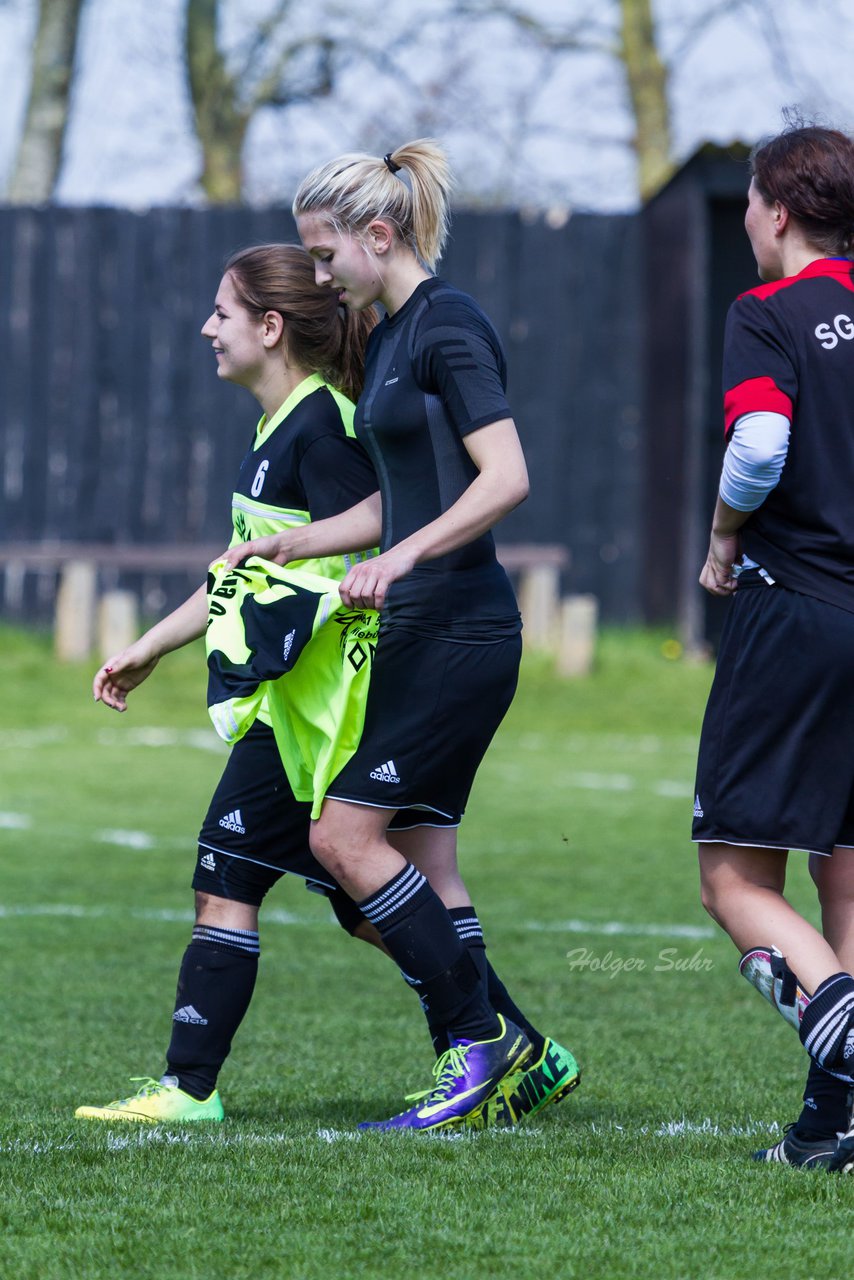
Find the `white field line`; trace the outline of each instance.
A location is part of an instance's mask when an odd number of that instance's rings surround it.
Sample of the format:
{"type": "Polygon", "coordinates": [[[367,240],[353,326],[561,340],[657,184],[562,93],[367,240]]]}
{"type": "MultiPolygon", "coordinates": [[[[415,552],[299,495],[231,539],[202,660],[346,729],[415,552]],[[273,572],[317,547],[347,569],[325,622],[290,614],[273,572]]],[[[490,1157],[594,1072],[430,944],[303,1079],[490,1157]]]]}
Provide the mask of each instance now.
{"type": "Polygon", "coordinates": [[[641,936],[692,939],[711,939],[722,935],[714,927],[693,925],[640,923],[613,921],[602,921],[598,922],[570,919],[565,921],[543,923],[539,922],[526,922],[522,926],[529,931],[548,933],[576,933],[603,936],[641,936]]]}
{"type": "MultiPolygon", "coordinates": [[[[712,939],[721,935],[712,927],[676,924],[658,924],[611,921],[597,922],[573,919],[559,922],[523,922],[522,927],[529,931],[541,933],[575,933],[599,936],[636,936],[685,939],[712,939]]],[[[13,906],[0,905],[0,918],[48,916],[82,919],[102,919],[107,918],[143,920],[155,922],[191,922],[195,919],[192,909],[118,908],[56,903],[13,906]]],[[[330,918],[323,913],[316,915],[298,915],[279,908],[262,910],[262,924],[317,926],[327,927],[330,918]]]]}
{"type": "MultiPolygon", "coordinates": [[[[168,923],[192,923],[196,917],[192,908],[175,909],[94,907],[72,904],[55,903],[51,904],[29,904],[17,906],[7,906],[0,904],[0,918],[55,917],[77,919],[129,919],[168,923]]],[[[263,922],[284,925],[295,925],[308,926],[321,925],[325,928],[329,922],[326,916],[299,916],[281,909],[270,909],[263,912],[263,922]]],[[[328,918],[334,921],[334,915],[328,918]]]]}
{"type": "Polygon", "coordinates": [[[213,729],[177,730],[154,726],[143,726],[123,731],[104,729],[97,732],[97,741],[99,745],[107,746],[142,747],[155,748],[184,746],[226,755],[228,748],[213,729]]]}
{"type": "MultiPolygon", "coordinates": [[[[200,728],[184,730],[155,726],[138,726],[122,730],[106,728],[98,730],[95,734],[97,745],[111,747],[185,747],[222,754],[226,753],[228,749],[213,729],[200,728]]],[[[13,731],[0,737],[0,749],[31,750],[63,743],[69,738],[69,730],[60,724],[36,729],[13,731]]]]}
{"type": "Polygon", "coordinates": [[[25,830],[30,828],[32,824],[31,818],[28,814],[24,814],[11,812],[0,812],[0,829],[11,830],[25,830]]]}
{"type": "Polygon", "coordinates": [[[105,829],[93,832],[93,837],[99,842],[140,850],[150,849],[154,847],[155,841],[153,837],[145,832],[133,830],[115,829],[105,829]]]}
{"type": "MultiPolygon", "coordinates": [[[[167,1146],[233,1148],[272,1148],[305,1143],[306,1134],[278,1131],[266,1133],[231,1133],[182,1127],[176,1130],[160,1125],[129,1125],[124,1129],[98,1129],[104,1135],[106,1150],[110,1152],[144,1150],[152,1146],[167,1146]]],[[[779,1136],[780,1130],[778,1122],[752,1119],[743,1124],[721,1124],[709,1118],[692,1122],[683,1117],[637,1126],[613,1123],[586,1122],[572,1126],[574,1135],[619,1136],[629,1140],[638,1138],[679,1139],[690,1136],[713,1139],[725,1138],[770,1139],[779,1136]]],[[[83,1145],[77,1132],[58,1138],[0,1138],[0,1152],[11,1155],[46,1156],[76,1150],[83,1145]]],[[[491,1130],[484,1134],[471,1133],[422,1135],[411,1132],[405,1134],[406,1138],[423,1144],[426,1135],[430,1141],[553,1141],[548,1128],[523,1127],[513,1130],[491,1130]]],[[[360,1142],[369,1136],[361,1132],[347,1129],[319,1128],[314,1135],[318,1143],[360,1142]]],[[[87,1136],[91,1136],[97,1131],[85,1125],[87,1136]]]]}

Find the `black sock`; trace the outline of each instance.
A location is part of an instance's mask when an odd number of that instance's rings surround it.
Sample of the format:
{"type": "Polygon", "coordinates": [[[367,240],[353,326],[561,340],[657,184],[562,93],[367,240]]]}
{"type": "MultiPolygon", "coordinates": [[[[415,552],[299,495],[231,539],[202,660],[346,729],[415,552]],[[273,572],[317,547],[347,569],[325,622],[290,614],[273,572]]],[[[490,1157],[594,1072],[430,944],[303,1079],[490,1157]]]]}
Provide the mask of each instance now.
{"type": "Polygon", "coordinates": [[[515,1003],[489,961],[480,922],[473,907],[450,909],[450,914],[461,939],[467,946],[486,984],[487,996],[491,1007],[525,1032],[534,1047],[531,1061],[536,1061],[545,1046],[545,1037],[534,1027],[515,1003]]]}
{"type": "Polygon", "coordinates": [[[807,1140],[834,1137],[840,1132],[845,1132],[848,1128],[852,1097],[851,1086],[826,1072],[818,1063],[811,1061],[808,1077],[803,1096],[804,1106],[796,1124],[797,1134],[807,1140]]]}
{"type": "Polygon", "coordinates": [[[177,1077],[179,1087],[198,1100],[205,1100],[215,1088],[219,1071],[230,1050],[232,1039],[244,1017],[252,997],[258,968],[259,938],[258,932],[222,929],[198,924],[193,930],[192,941],[185,951],[179,975],[171,1039],[167,1055],[167,1074],[177,1077]]]}
{"type": "Polygon", "coordinates": [[[484,984],[468,950],[461,941],[449,913],[423,875],[411,864],[357,906],[378,930],[383,941],[406,979],[418,988],[425,1011],[453,1039],[486,1040],[499,1032],[498,1017],[488,1004],[484,984]]]}
{"type": "Polygon", "coordinates": [[[840,1072],[848,1077],[854,1075],[854,978],[848,973],[838,973],[828,978],[817,988],[805,1010],[800,1025],[800,1038],[810,1057],[830,1073],[840,1072]]]}

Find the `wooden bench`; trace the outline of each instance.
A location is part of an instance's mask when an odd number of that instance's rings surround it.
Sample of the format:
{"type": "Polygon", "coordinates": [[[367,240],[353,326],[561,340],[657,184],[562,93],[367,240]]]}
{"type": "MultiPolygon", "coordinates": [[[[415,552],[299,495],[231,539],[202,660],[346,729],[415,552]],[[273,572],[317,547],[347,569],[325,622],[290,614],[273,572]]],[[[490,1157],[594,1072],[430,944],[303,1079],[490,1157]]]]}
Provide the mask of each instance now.
{"type": "MultiPolygon", "coordinates": [[[[115,574],[122,571],[158,575],[179,574],[202,581],[208,564],[225,549],[225,544],[129,544],[50,542],[0,542],[0,564],[3,568],[5,600],[20,594],[25,572],[57,576],[55,623],[56,652],[64,660],[84,660],[92,653],[97,635],[100,654],[105,657],[128,644],[138,630],[138,606],[131,592],[98,590],[105,571],[115,574]]],[[[571,563],[568,548],[558,544],[498,544],[498,559],[516,581],[528,648],[557,654],[558,668],[565,674],[576,674],[590,669],[597,613],[593,597],[571,597],[561,602],[561,574],[571,563]]]]}

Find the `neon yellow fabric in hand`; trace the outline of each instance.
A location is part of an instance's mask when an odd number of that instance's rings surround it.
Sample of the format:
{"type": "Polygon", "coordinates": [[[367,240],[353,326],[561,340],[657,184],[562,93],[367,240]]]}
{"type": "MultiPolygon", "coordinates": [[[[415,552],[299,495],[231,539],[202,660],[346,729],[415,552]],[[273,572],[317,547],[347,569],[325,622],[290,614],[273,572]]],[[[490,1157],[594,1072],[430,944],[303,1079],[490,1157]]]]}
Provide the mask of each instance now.
{"type": "Polygon", "coordinates": [[[244,735],[264,703],[294,796],[313,803],[312,816],[318,817],[327,786],[351,757],[361,737],[372,662],[377,642],[379,616],[376,612],[347,609],[341,604],[337,580],[251,557],[236,570],[221,562],[211,566],[208,585],[209,615],[207,634],[209,712],[219,735],[232,744],[244,735]]]}

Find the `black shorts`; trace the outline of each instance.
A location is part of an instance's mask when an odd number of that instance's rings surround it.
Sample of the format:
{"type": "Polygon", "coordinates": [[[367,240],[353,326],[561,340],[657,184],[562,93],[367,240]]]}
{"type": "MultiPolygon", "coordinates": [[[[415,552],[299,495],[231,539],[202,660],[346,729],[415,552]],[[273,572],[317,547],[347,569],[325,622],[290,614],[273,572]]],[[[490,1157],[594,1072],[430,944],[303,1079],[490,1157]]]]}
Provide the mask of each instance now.
{"type": "Polygon", "coordinates": [[[854,613],[765,581],[753,570],[741,575],[722,636],[716,672],[705,715],[700,744],[695,793],[694,841],[814,851],[830,855],[835,845],[854,846],[854,613]]]}
{"type": "MultiPolygon", "coordinates": [[[[309,843],[311,803],[295,800],[280,757],[272,729],[258,720],[233,747],[200,832],[198,854],[191,887],[207,894],[259,906],[270,888],[287,872],[305,878],[307,887],[318,892],[339,889],[335,880],[311,854],[309,843]]],[[[390,829],[402,830],[421,825],[442,825],[433,821],[434,815],[401,810],[390,825],[390,829]]],[[[364,918],[352,902],[353,921],[364,918]]],[[[336,914],[342,919],[342,907],[334,904],[336,914]]]]}
{"type": "Polygon", "coordinates": [[[198,857],[192,883],[194,890],[259,906],[268,890],[287,872],[317,884],[335,888],[337,884],[310,852],[309,837],[311,803],[295,800],[281,761],[272,729],[257,720],[232,748],[226,768],[215,791],[199,836],[198,857]]]}
{"type": "MultiPolygon", "coordinates": [[[[327,797],[387,809],[420,810],[431,825],[457,825],[461,819],[479,765],[515,694],[521,651],[520,634],[487,644],[469,644],[440,640],[395,627],[381,635],[372,672],[363,733],[357,752],[329,786],[327,797]]],[[[392,827],[397,827],[404,815],[398,813],[392,827]]]]}

